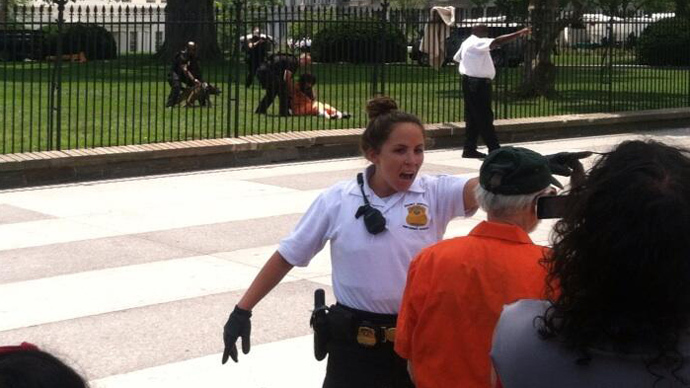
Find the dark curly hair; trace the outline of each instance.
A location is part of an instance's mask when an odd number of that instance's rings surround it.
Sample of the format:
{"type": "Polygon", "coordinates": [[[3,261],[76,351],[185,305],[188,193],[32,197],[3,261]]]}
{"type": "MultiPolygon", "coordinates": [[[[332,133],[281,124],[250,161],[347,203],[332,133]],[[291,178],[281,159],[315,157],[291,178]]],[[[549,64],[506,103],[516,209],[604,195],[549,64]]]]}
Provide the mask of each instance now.
{"type": "Polygon", "coordinates": [[[536,317],[541,338],[557,338],[580,355],[576,363],[587,364],[592,360],[588,349],[604,347],[622,354],[641,351],[648,356],[646,360],[647,370],[660,380],[659,368],[667,368],[679,382],[688,382],[676,373],[684,366],[684,359],[678,348],[680,336],[689,329],[690,303],[690,157],[689,151],[652,141],[626,141],[597,161],[584,182],[571,190],[567,213],[555,226],[553,249],[543,262],[547,270],[547,295],[552,304],[543,316],[536,317]]]}

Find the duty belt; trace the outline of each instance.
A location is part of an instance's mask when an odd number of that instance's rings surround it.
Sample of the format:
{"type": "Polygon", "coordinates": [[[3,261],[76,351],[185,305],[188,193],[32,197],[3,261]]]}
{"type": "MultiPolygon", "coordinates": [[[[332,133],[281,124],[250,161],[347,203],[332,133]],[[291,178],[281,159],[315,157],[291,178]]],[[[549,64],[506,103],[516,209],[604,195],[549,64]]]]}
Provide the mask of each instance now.
{"type": "Polygon", "coordinates": [[[364,347],[373,347],[385,344],[391,344],[395,341],[396,327],[396,316],[370,313],[360,311],[338,304],[330,306],[328,317],[330,332],[333,338],[348,341],[353,341],[364,347]]]}
{"type": "Polygon", "coordinates": [[[366,347],[372,347],[382,343],[391,342],[391,343],[395,341],[396,327],[385,327],[373,325],[363,321],[357,329],[357,335],[356,339],[359,344],[366,347]]]}

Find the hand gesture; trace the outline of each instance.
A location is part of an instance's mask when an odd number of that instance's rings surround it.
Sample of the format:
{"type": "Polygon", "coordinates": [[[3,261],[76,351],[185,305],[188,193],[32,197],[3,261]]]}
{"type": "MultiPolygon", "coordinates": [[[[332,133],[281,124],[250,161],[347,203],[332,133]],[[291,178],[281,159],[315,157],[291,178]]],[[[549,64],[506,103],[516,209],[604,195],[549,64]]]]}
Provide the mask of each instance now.
{"type": "Polygon", "coordinates": [[[531,27],[528,27],[521,30],[520,29],[521,36],[525,36],[531,34],[531,27]]]}
{"type": "Polygon", "coordinates": [[[222,357],[222,364],[226,363],[229,357],[233,359],[234,362],[238,362],[238,354],[236,344],[238,337],[241,337],[242,343],[242,350],[244,354],[248,354],[250,350],[250,343],[251,323],[250,319],[251,315],[251,311],[242,309],[237,306],[230,315],[227,322],[224,327],[223,335],[224,343],[224,351],[222,357]]]}
{"type": "Polygon", "coordinates": [[[571,186],[579,185],[585,178],[584,169],[579,159],[587,158],[593,154],[589,151],[583,151],[581,152],[563,152],[545,156],[549,163],[549,167],[552,174],[571,177],[571,186]]]}

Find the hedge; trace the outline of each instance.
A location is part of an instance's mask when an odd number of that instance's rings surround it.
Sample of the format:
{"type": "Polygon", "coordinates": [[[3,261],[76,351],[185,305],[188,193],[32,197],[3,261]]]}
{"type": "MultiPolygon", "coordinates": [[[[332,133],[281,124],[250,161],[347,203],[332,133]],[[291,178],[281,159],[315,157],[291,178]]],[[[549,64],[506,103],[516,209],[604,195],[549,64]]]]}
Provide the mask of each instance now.
{"type": "MultiPolygon", "coordinates": [[[[74,23],[64,24],[62,38],[62,54],[76,54],[83,51],[88,60],[109,59],[114,59],[117,55],[117,47],[116,42],[112,34],[103,27],[94,24],[74,23]]],[[[45,51],[46,55],[56,55],[57,49],[57,44],[59,37],[56,26],[44,28],[45,34],[45,51]]]]}
{"type": "Polygon", "coordinates": [[[690,66],[690,23],[687,19],[675,18],[669,18],[660,20],[648,26],[642,33],[640,37],[637,41],[637,60],[639,64],[661,66],[661,65],[682,66],[690,66]]]}
{"type": "Polygon", "coordinates": [[[391,62],[402,62],[406,61],[407,46],[403,32],[390,25],[383,26],[379,20],[373,19],[361,19],[342,22],[326,26],[315,34],[311,48],[312,56],[315,61],[322,62],[374,63],[378,61],[391,62]]]}

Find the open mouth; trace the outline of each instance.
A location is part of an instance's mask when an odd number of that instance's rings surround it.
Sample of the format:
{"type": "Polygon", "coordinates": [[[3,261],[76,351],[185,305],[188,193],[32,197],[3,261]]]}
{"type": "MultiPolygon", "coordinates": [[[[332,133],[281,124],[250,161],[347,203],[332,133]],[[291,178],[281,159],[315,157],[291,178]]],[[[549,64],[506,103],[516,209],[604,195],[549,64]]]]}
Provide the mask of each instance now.
{"type": "Polygon", "coordinates": [[[410,181],[414,179],[415,173],[402,173],[399,175],[401,179],[406,180],[410,180],[410,181]]]}

